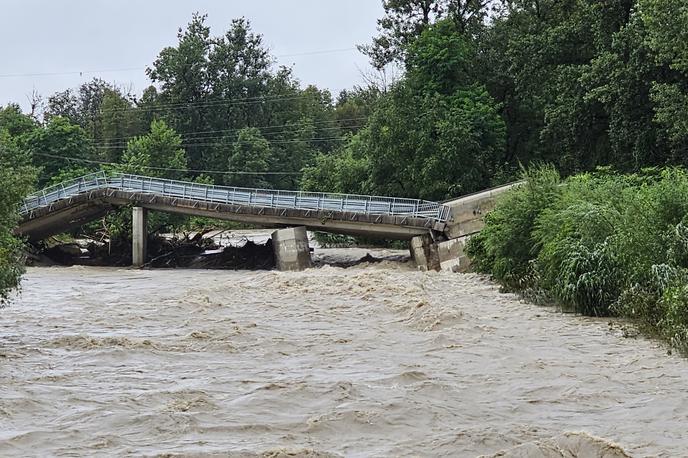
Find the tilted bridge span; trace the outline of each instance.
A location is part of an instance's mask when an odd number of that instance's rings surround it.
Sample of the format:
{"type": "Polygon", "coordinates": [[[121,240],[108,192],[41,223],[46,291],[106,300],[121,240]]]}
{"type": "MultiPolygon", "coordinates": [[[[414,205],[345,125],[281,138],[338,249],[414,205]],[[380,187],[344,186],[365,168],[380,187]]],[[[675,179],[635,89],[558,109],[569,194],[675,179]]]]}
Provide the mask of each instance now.
{"type": "MultiPolygon", "coordinates": [[[[419,247],[432,257],[432,245],[450,239],[464,238],[471,234],[457,228],[469,220],[482,220],[480,205],[485,199],[469,199],[470,209],[462,199],[442,204],[423,200],[374,196],[228,187],[126,174],[109,175],[99,172],[41,190],[27,197],[21,208],[21,220],[16,232],[32,241],[38,241],[59,233],[74,229],[103,216],[115,208],[130,205],[134,207],[133,245],[134,265],[145,263],[146,229],[146,212],[150,210],[236,221],[271,227],[306,228],[297,234],[292,231],[282,245],[303,251],[305,229],[351,235],[403,240],[417,240],[411,244],[419,247]],[[461,209],[462,220],[458,221],[452,218],[452,208],[461,209]]],[[[421,262],[429,268],[437,268],[429,258],[421,262]]],[[[486,190],[488,201],[500,188],[494,192],[486,190]]]]}

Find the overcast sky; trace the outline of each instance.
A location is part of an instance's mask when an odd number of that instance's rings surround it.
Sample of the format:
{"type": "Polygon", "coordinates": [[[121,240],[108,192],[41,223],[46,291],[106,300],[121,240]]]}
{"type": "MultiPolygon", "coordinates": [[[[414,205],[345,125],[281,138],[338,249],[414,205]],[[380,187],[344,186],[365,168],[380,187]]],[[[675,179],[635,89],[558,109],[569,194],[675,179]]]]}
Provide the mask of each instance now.
{"type": "Polygon", "coordinates": [[[0,0],[0,106],[14,101],[27,108],[28,97],[34,89],[46,98],[57,91],[77,86],[95,77],[129,87],[139,94],[149,83],[144,69],[151,64],[161,49],[176,44],[177,29],[187,24],[195,11],[207,14],[212,35],[224,34],[233,18],[244,16],[251,21],[254,31],[260,33],[280,64],[292,66],[296,77],[304,84],[313,84],[337,92],[361,82],[361,72],[370,69],[367,58],[354,49],[357,44],[368,43],[376,32],[376,19],[382,16],[382,0],[0,0]]]}

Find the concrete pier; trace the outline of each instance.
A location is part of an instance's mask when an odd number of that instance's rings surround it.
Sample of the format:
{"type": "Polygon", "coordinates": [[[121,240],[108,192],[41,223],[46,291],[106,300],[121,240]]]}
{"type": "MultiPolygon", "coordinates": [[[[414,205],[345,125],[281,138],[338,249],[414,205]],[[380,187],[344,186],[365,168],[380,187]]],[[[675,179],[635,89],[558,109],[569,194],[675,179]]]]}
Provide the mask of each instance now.
{"type": "Polygon", "coordinates": [[[133,207],[132,212],[132,266],[137,267],[141,267],[146,263],[147,255],[147,246],[148,232],[147,228],[148,210],[141,207],[133,207]]]}
{"type": "Polygon", "coordinates": [[[294,228],[284,229],[273,232],[272,236],[272,240],[276,264],[279,271],[300,271],[312,267],[312,262],[306,227],[296,227],[294,228]]]}
{"type": "Polygon", "coordinates": [[[442,242],[437,245],[438,249],[438,253],[441,270],[445,271],[460,272],[467,272],[470,268],[470,260],[465,253],[465,246],[470,236],[463,237],[442,242]]]}
{"type": "Polygon", "coordinates": [[[419,270],[426,271],[432,270],[439,271],[440,269],[440,263],[437,244],[433,240],[430,234],[426,234],[411,239],[410,249],[412,258],[415,262],[419,270]]]}

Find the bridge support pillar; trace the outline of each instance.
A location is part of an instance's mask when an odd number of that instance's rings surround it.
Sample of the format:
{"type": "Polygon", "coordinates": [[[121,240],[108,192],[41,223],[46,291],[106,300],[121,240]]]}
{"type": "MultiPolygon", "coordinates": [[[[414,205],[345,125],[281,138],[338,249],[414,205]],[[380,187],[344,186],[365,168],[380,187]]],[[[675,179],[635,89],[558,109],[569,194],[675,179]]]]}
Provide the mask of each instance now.
{"type": "Polygon", "coordinates": [[[410,249],[411,255],[419,270],[426,271],[432,270],[439,271],[440,269],[440,262],[438,250],[438,245],[433,240],[430,234],[426,234],[424,235],[415,237],[411,239],[410,249]]]}
{"type": "Polygon", "coordinates": [[[449,240],[438,244],[438,252],[440,265],[442,271],[463,272],[469,271],[470,266],[470,260],[465,253],[465,246],[470,236],[465,236],[463,237],[449,240]]]}
{"type": "Polygon", "coordinates": [[[272,241],[277,268],[281,271],[300,271],[312,267],[312,263],[306,227],[297,227],[286,229],[278,230],[272,233],[272,241]]]}
{"type": "Polygon", "coordinates": [[[147,253],[147,246],[148,232],[147,228],[148,210],[141,207],[133,207],[132,212],[132,265],[135,267],[141,267],[146,263],[147,253]]]}

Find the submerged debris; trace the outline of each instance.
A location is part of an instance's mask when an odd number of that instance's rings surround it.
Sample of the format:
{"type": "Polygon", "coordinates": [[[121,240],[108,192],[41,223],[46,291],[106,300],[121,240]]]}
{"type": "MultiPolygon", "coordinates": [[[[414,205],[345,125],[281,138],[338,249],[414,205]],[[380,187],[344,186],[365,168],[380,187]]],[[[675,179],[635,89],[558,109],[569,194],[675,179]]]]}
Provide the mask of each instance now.
{"type": "MultiPolygon", "coordinates": [[[[148,261],[143,267],[164,268],[224,269],[235,270],[268,270],[275,267],[275,260],[271,241],[261,244],[245,239],[234,245],[224,247],[219,245],[211,238],[204,237],[204,233],[198,233],[193,236],[173,237],[150,236],[148,243],[148,261]]],[[[131,240],[122,240],[105,243],[90,240],[77,243],[55,243],[37,248],[27,259],[28,263],[34,265],[57,264],[69,266],[77,265],[98,266],[131,266],[131,240]]]]}

